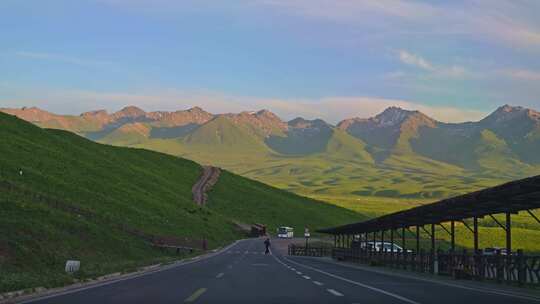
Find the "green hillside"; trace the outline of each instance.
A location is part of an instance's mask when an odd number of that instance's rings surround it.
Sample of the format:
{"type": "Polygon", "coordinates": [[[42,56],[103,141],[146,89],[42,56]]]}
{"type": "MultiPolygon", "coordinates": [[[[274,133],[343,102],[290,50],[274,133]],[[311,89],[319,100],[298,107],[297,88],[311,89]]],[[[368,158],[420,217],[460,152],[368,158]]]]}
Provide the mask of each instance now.
{"type": "Polygon", "coordinates": [[[326,147],[326,153],[331,157],[342,159],[350,159],[356,162],[363,162],[371,164],[375,163],[372,157],[366,150],[366,144],[360,140],[356,139],[342,130],[338,129],[333,129],[333,136],[329,140],[326,147]]]}
{"type": "Polygon", "coordinates": [[[145,141],[150,133],[150,127],[144,124],[140,123],[132,123],[130,124],[126,124],[121,127],[116,129],[109,133],[107,135],[100,139],[100,142],[107,143],[114,143],[119,146],[128,146],[136,144],[145,141]]]}
{"type": "Polygon", "coordinates": [[[125,231],[135,230],[145,234],[207,239],[210,247],[220,246],[243,236],[235,228],[235,222],[248,223],[255,221],[269,224],[272,230],[278,225],[288,225],[300,228],[306,226],[317,228],[361,219],[358,213],[295,195],[225,172],[211,193],[208,207],[199,208],[191,201],[191,189],[202,169],[194,162],[148,150],[116,147],[98,144],[66,131],[43,129],[0,112],[0,219],[0,292],[28,287],[57,285],[71,282],[73,278],[62,273],[66,259],[81,259],[82,269],[77,277],[93,277],[111,272],[132,269],[137,266],[170,260],[176,256],[150,248],[145,240],[125,231]]]}
{"type": "MultiPolygon", "coordinates": [[[[359,201],[390,198],[400,198],[404,200],[441,198],[461,194],[498,184],[510,178],[485,175],[466,171],[456,166],[410,153],[402,154],[393,154],[382,163],[375,165],[367,152],[360,149],[362,145],[355,141],[356,145],[348,145],[339,140],[331,140],[326,149],[331,152],[306,155],[283,155],[275,153],[247,153],[239,149],[236,153],[212,152],[215,150],[186,145],[178,141],[152,139],[133,146],[176,155],[201,163],[219,166],[233,172],[265,183],[276,187],[304,195],[317,198],[323,196],[332,198],[331,201],[339,201],[338,198],[346,198],[359,201]],[[348,159],[344,159],[343,155],[349,155],[348,159]]],[[[344,139],[350,139],[349,135],[344,139]]]]}
{"type": "Polygon", "coordinates": [[[265,151],[266,149],[263,143],[253,136],[242,126],[237,125],[225,117],[220,116],[200,127],[183,139],[183,142],[194,147],[192,149],[212,149],[220,151],[226,151],[230,152],[241,151],[265,151]]]}
{"type": "MultiPolygon", "coordinates": [[[[203,164],[214,165],[279,188],[316,198],[325,197],[334,202],[341,198],[360,203],[378,198],[383,202],[388,198],[405,200],[404,207],[409,200],[439,199],[461,194],[515,179],[540,174],[540,167],[535,160],[539,144],[540,124],[536,112],[519,107],[500,107],[483,121],[454,124],[440,123],[417,111],[409,111],[393,107],[372,118],[366,119],[353,118],[342,121],[335,127],[319,119],[309,120],[298,118],[285,122],[269,111],[233,113],[224,115],[213,115],[200,109],[174,112],[146,112],[135,107],[127,107],[111,115],[104,112],[93,112],[80,115],[78,121],[110,121],[101,130],[83,134],[88,138],[107,144],[147,149],[182,157],[203,164]]],[[[34,117],[50,117],[50,113],[32,109],[11,111],[34,122],[34,117]]],[[[74,117],[55,115],[53,120],[46,120],[49,126],[54,120],[69,130],[74,117]]]]}

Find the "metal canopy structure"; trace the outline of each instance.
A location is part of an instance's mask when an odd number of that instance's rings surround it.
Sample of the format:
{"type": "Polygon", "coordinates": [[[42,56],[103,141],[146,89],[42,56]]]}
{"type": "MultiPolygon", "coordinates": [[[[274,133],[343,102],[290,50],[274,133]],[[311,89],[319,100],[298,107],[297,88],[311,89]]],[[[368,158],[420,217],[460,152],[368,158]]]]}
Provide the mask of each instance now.
{"type": "Polygon", "coordinates": [[[470,218],[476,220],[485,216],[501,213],[509,214],[521,211],[540,208],[540,175],[524,179],[510,182],[497,186],[455,197],[446,199],[433,203],[390,214],[362,222],[318,230],[318,232],[336,235],[345,235],[392,230],[399,228],[405,228],[430,224],[439,224],[445,222],[461,221],[470,218]]]}

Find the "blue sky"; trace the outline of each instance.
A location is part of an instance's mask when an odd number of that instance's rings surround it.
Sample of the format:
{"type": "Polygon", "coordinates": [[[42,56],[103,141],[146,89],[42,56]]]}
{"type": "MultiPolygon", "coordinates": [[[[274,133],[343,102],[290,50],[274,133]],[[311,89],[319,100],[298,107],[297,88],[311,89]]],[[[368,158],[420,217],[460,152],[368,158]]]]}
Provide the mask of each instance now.
{"type": "Polygon", "coordinates": [[[76,1],[62,0],[1,0],[0,8],[0,107],[36,106],[55,112],[73,114],[102,108],[112,111],[131,104],[150,110],[177,110],[197,105],[214,112],[229,112],[267,108],[286,118],[298,116],[321,117],[333,122],[351,116],[367,117],[391,105],[421,110],[443,121],[460,121],[477,119],[505,103],[540,109],[540,8],[540,1],[531,0],[409,1],[385,0],[363,1],[339,0],[239,0],[235,1],[115,0],[76,1]]]}

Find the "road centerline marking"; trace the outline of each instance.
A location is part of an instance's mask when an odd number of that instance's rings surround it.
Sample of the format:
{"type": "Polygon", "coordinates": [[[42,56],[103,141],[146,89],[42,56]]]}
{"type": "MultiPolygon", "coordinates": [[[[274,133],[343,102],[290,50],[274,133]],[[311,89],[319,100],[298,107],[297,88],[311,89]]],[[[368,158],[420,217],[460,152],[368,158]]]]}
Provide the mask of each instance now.
{"type": "Polygon", "coordinates": [[[164,272],[183,267],[184,266],[201,262],[207,260],[225,253],[226,251],[235,247],[246,240],[238,240],[217,251],[203,256],[198,259],[186,259],[177,261],[170,265],[161,267],[154,270],[141,273],[136,273],[138,272],[128,274],[124,277],[118,278],[119,279],[106,280],[103,282],[77,287],[73,286],[72,289],[71,286],[65,287],[68,289],[63,291],[53,292],[50,294],[41,296],[37,295],[28,299],[21,299],[20,304],[31,303],[77,293],[105,286],[112,285],[122,282],[159,273],[164,272]]]}
{"type": "Polygon", "coordinates": [[[324,284],[318,281],[313,281],[313,283],[319,286],[325,285],[324,284]]]}
{"type": "Polygon", "coordinates": [[[327,291],[335,296],[342,297],[343,295],[343,294],[333,289],[327,289],[327,291]]]}
{"type": "Polygon", "coordinates": [[[207,288],[200,288],[196,291],[189,297],[183,302],[187,303],[190,303],[195,301],[203,294],[207,291],[207,288]]]}
{"type": "Polygon", "coordinates": [[[302,277],[308,280],[312,279],[308,276],[305,276],[305,275],[302,277]]]}

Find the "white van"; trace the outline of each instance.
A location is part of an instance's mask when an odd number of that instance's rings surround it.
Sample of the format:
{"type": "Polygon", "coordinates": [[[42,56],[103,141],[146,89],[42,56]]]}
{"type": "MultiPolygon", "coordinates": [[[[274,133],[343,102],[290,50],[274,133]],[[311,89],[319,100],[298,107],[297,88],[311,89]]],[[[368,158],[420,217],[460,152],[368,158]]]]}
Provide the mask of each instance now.
{"type": "Polygon", "coordinates": [[[293,238],[294,236],[294,230],[292,227],[282,226],[277,229],[277,237],[280,238],[293,238]]]}

